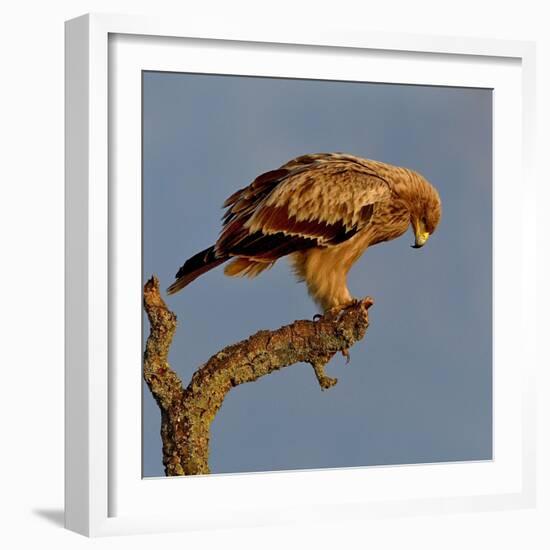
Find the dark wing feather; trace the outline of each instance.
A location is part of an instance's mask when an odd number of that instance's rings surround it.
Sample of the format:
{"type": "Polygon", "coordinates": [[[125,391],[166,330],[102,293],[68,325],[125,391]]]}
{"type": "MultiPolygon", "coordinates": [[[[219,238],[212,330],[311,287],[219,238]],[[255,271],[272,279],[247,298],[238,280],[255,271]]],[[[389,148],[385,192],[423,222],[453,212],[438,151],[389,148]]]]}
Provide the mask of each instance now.
{"type": "Polygon", "coordinates": [[[376,203],[388,200],[391,194],[388,184],[377,172],[375,164],[369,166],[364,159],[342,154],[313,154],[296,158],[278,169],[260,175],[247,187],[236,192],[225,201],[224,227],[215,246],[216,255],[220,257],[241,256],[263,261],[271,261],[293,252],[316,246],[331,246],[344,242],[366,226],[373,215],[376,203]]]}

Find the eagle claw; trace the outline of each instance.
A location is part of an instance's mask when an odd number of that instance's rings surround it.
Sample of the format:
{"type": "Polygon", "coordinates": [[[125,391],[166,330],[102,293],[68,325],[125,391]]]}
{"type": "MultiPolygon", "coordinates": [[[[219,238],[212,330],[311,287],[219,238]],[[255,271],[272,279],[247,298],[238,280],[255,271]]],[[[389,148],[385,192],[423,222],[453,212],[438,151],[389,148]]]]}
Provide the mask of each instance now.
{"type": "Polygon", "coordinates": [[[346,358],[346,365],[350,363],[351,356],[348,348],[341,350],[341,352],[342,356],[346,358]]]}

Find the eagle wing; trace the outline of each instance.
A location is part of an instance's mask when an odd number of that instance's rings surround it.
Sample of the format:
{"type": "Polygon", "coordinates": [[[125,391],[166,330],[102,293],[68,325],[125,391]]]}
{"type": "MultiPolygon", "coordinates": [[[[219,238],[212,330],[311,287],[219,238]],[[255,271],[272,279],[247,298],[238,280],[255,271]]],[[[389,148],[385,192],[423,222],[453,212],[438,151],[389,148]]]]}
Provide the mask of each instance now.
{"type": "Polygon", "coordinates": [[[363,160],[350,155],[336,154],[316,154],[299,157],[277,169],[260,175],[247,187],[238,191],[228,198],[225,203],[224,225],[215,247],[217,257],[239,256],[265,262],[272,262],[285,255],[308,248],[332,246],[344,242],[371,222],[377,204],[391,199],[391,191],[388,182],[363,160]]]}

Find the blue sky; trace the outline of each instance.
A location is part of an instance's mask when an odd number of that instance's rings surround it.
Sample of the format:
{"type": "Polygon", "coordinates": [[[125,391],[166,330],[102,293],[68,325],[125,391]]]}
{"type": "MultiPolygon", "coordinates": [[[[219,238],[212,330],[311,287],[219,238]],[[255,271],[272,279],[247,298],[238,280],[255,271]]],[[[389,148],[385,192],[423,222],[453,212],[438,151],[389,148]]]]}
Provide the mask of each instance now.
{"type": "MultiPolygon", "coordinates": [[[[439,189],[444,211],[440,227],[423,249],[411,250],[412,233],[369,249],[349,273],[349,288],[355,296],[373,295],[376,304],[370,309],[371,325],[365,338],[352,348],[349,366],[340,356],[333,359],[326,372],[340,380],[334,388],[321,393],[310,365],[300,364],[231,390],[212,426],[210,467],[213,473],[241,472],[491,459],[492,447],[492,90],[442,87],[146,72],[143,83],[143,277],[157,274],[164,289],[171,283],[178,268],[188,257],[214,243],[219,233],[222,201],[234,191],[248,184],[258,175],[306,152],[342,151],[418,170],[439,189]]],[[[167,298],[168,306],[178,315],[179,325],[170,355],[171,365],[187,385],[193,372],[216,351],[261,329],[274,329],[300,318],[310,318],[317,312],[302,283],[296,283],[284,258],[270,270],[253,280],[224,277],[221,267],[201,277],[178,294],[167,298]]],[[[144,428],[143,475],[162,476],[159,409],[144,385],[144,428]]]]}

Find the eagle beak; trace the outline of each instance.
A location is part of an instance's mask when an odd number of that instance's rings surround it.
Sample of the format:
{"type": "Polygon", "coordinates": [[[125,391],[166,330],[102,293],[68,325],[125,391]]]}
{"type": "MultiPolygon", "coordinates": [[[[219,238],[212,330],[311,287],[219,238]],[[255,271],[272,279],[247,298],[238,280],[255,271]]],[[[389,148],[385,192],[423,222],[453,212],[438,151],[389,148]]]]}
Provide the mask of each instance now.
{"type": "Polygon", "coordinates": [[[410,246],[413,248],[417,249],[422,247],[427,241],[430,235],[428,232],[421,232],[416,234],[415,239],[415,244],[410,246]]]}

